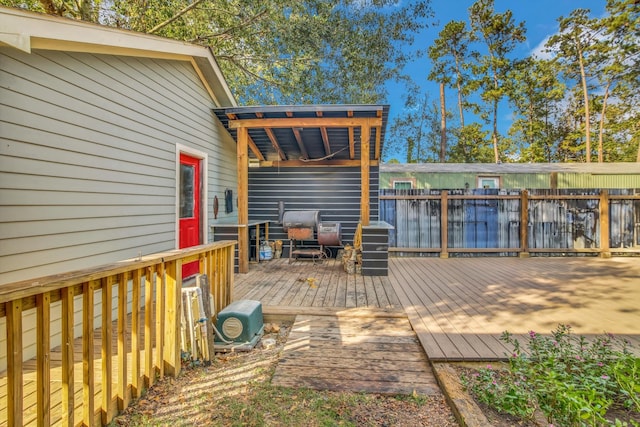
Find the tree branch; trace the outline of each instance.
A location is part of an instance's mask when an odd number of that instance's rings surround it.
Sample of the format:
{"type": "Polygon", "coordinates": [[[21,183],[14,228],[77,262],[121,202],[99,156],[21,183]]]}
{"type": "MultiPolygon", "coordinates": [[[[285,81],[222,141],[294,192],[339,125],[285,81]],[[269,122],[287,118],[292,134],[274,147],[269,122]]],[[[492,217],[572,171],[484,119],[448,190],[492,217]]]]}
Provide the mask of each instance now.
{"type": "Polygon", "coordinates": [[[189,41],[195,43],[215,38],[223,38],[236,30],[245,26],[253,23],[257,21],[265,15],[268,11],[264,10],[263,11],[255,15],[249,17],[237,25],[230,27],[220,32],[207,35],[201,35],[194,39],[189,41]]]}
{"type": "Polygon", "coordinates": [[[191,10],[204,0],[195,0],[195,1],[181,10],[171,18],[155,26],[155,27],[148,31],[149,34],[153,34],[159,30],[170,24],[191,10]]]}

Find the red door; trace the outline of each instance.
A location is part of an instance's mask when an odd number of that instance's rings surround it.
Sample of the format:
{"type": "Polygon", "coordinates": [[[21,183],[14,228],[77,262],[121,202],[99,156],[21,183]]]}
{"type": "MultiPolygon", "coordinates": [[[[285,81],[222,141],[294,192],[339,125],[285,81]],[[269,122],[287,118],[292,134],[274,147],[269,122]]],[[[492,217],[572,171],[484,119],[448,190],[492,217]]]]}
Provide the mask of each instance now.
{"type": "MultiPolygon", "coordinates": [[[[201,219],[201,172],[200,159],[195,158],[182,153],[180,155],[180,179],[179,186],[180,190],[179,199],[179,247],[180,249],[198,245],[202,243],[200,227],[201,219]]],[[[184,264],[182,272],[183,279],[194,275],[199,272],[199,264],[197,260],[188,264],[184,264]]]]}

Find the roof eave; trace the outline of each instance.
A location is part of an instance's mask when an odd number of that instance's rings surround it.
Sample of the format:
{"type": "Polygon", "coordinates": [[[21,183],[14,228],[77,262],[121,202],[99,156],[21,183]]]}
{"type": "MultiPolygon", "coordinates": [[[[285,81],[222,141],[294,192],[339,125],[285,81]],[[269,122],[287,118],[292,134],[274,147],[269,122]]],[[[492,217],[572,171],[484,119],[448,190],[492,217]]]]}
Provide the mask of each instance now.
{"type": "Polygon", "coordinates": [[[237,105],[212,52],[209,48],[153,35],[104,26],[87,22],[5,7],[0,7],[0,44],[29,52],[34,49],[80,52],[188,61],[193,65],[207,87],[213,90],[212,97],[217,107],[229,107],[237,105]]]}

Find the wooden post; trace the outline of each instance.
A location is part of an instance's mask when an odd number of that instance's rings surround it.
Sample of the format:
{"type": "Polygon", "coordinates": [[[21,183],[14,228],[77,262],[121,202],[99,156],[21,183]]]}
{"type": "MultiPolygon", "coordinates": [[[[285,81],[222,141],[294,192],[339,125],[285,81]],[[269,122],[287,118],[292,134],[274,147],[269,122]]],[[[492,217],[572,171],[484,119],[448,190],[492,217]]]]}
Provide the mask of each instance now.
{"type": "Polygon", "coordinates": [[[23,426],[23,366],[22,361],[23,357],[22,322],[22,300],[18,299],[5,303],[6,317],[7,357],[8,376],[7,377],[7,418],[9,426],[23,426]]]}
{"type": "Polygon", "coordinates": [[[225,306],[229,304],[233,301],[234,297],[233,293],[234,291],[234,246],[230,246],[225,249],[225,253],[226,265],[225,271],[224,284],[226,292],[225,306]]]}
{"type": "Polygon", "coordinates": [[[441,245],[440,258],[449,258],[448,247],[448,192],[445,190],[441,190],[441,210],[440,217],[441,239],[441,245]]]}
{"type": "Polygon", "coordinates": [[[602,188],[600,195],[599,211],[600,221],[600,256],[604,258],[611,258],[610,245],[610,235],[609,212],[609,195],[608,190],[602,188]]]}
{"type": "Polygon", "coordinates": [[[361,127],[361,202],[360,211],[361,209],[360,219],[363,226],[368,226],[370,223],[370,194],[369,196],[370,188],[370,135],[371,129],[368,124],[361,127]]]}
{"type": "Polygon", "coordinates": [[[139,335],[140,327],[140,313],[141,307],[140,302],[140,298],[142,271],[140,268],[133,271],[132,284],[132,303],[131,338],[131,359],[132,364],[131,368],[132,374],[132,396],[135,398],[140,397],[141,393],[140,380],[140,339],[139,335]]]}
{"type": "Polygon", "coordinates": [[[154,269],[151,267],[147,267],[145,274],[145,327],[144,341],[145,353],[144,365],[145,367],[145,382],[144,384],[147,388],[152,386],[154,382],[155,376],[153,365],[153,343],[152,339],[153,327],[153,315],[154,311],[153,306],[153,281],[154,269]]]}
{"type": "Polygon", "coordinates": [[[106,278],[102,279],[102,376],[102,409],[101,413],[102,417],[102,424],[106,425],[112,420],[114,413],[114,406],[112,398],[112,297],[114,280],[114,276],[109,276],[106,278]]]}
{"type": "Polygon", "coordinates": [[[528,223],[529,219],[528,196],[528,191],[523,189],[521,193],[520,214],[520,241],[521,251],[518,257],[524,258],[529,257],[528,244],[528,223]]]}
{"type": "Polygon", "coordinates": [[[156,300],[155,304],[156,320],[156,364],[159,378],[164,379],[164,361],[165,331],[165,315],[166,275],[166,267],[164,261],[156,266],[156,300]]]}
{"type": "Polygon", "coordinates": [[[248,223],[248,139],[248,130],[245,126],[237,129],[237,162],[238,184],[238,225],[238,257],[239,273],[247,273],[249,269],[249,234],[247,225],[248,223]]]}
{"type": "Polygon", "coordinates": [[[127,310],[127,285],[128,281],[126,272],[118,275],[118,306],[117,310],[118,314],[117,325],[117,362],[118,366],[117,399],[118,410],[122,411],[128,406],[127,389],[127,355],[126,340],[127,310]]]}
{"type": "Polygon", "coordinates": [[[74,416],[74,350],[73,346],[74,336],[74,314],[73,299],[74,295],[72,286],[61,289],[62,305],[62,338],[61,342],[62,352],[62,358],[61,362],[62,368],[62,426],[75,427],[74,416]]]}
{"type": "Polygon", "coordinates": [[[51,417],[50,386],[50,351],[51,347],[50,336],[50,323],[51,321],[50,308],[51,297],[49,292],[36,295],[37,319],[37,325],[38,329],[37,340],[38,347],[36,360],[37,368],[37,426],[42,427],[49,426],[51,417]]]}
{"type": "Polygon", "coordinates": [[[182,259],[177,260],[166,263],[166,295],[165,336],[164,361],[164,369],[167,374],[176,377],[180,374],[181,367],[180,348],[180,335],[182,304],[181,292],[182,284],[182,259]]]}
{"type": "Polygon", "coordinates": [[[82,345],[83,361],[82,365],[83,369],[83,423],[86,427],[95,425],[95,406],[94,355],[93,351],[94,341],[94,293],[93,282],[85,282],[83,285],[83,324],[82,345]]]}

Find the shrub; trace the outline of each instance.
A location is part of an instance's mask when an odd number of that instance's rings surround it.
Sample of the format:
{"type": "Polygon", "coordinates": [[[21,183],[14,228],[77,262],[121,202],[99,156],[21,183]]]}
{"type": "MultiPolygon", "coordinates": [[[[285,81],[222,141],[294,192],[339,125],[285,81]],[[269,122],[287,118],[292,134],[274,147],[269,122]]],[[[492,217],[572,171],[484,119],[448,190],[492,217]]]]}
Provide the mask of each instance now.
{"type": "MultiPolygon", "coordinates": [[[[640,413],[640,360],[631,353],[628,342],[617,339],[609,333],[591,340],[573,335],[569,325],[560,325],[547,337],[530,330],[525,350],[517,338],[505,331],[500,339],[514,347],[509,359],[509,370],[498,372],[489,366],[485,369],[480,369],[474,379],[467,379],[468,386],[477,399],[502,412],[529,419],[537,409],[542,410],[550,424],[565,426],[575,426],[626,425],[617,419],[615,424],[605,418],[607,412],[614,404],[640,413]]],[[[632,420],[632,425],[639,425],[632,420]]]]}

